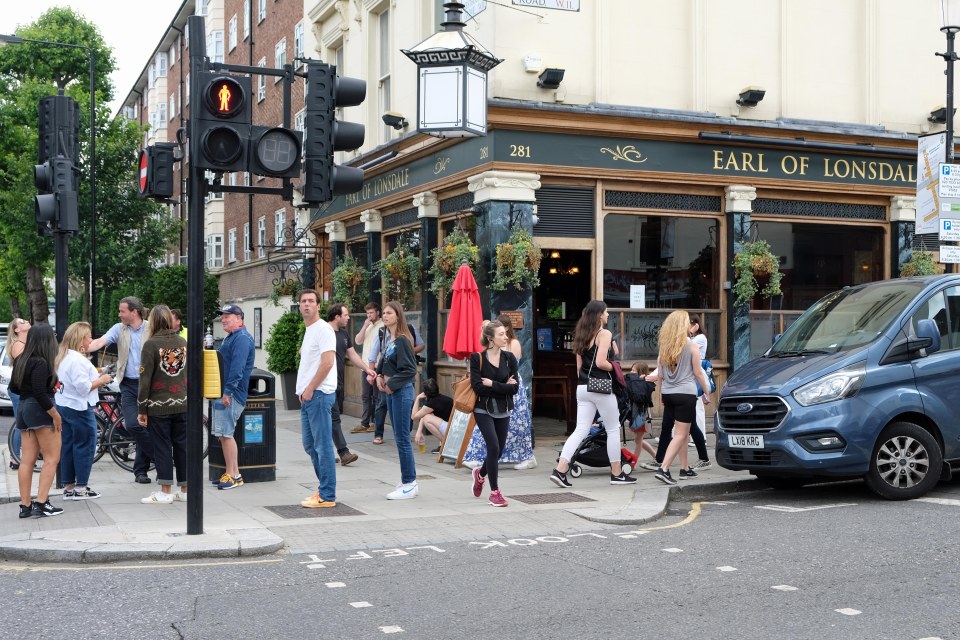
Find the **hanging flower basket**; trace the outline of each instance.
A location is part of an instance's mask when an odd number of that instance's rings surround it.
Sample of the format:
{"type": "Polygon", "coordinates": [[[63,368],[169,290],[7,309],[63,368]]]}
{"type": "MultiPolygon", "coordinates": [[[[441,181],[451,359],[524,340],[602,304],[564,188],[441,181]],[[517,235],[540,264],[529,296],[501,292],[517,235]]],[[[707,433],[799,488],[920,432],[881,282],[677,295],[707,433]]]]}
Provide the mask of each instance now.
{"type": "Polygon", "coordinates": [[[477,246],[463,230],[457,227],[445,237],[442,245],[432,250],[432,264],[428,274],[430,281],[430,289],[436,296],[441,297],[450,292],[458,270],[461,264],[467,264],[474,273],[479,257],[479,251],[477,246]]]}
{"type": "Polygon", "coordinates": [[[382,285],[380,290],[386,301],[395,300],[399,302],[407,309],[411,308],[416,292],[420,289],[422,277],[422,263],[419,257],[408,247],[398,244],[398,246],[375,265],[375,270],[380,274],[382,285]]]}
{"type": "Polygon", "coordinates": [[[492,290],[503,291],[510,287],[521,290],[525,287],[536,288],[540,283],[538,274],[542,255],[540,247],[534,243],[531,234],[522,228],[517,228],[511,234],[506,243],[497,245],[496,250],[494,276],[490,286],[492,290]]]}
{"type": "Polygon", "coordinates": [[[331,273],[333,300],[346,304],[351,311],[360,311],[369,300],[369,290],[370,272],[348,253],[331,273]]]}
{"type": "Polygon", "coordinates": [[[735,305],[749,304],[758,293],[767,298],[783,295],[780,285],[783,275],[779,270],[779,258],[772,253],[769,243],[763,239],[752,242],[748,242],[741,245],[741,250],[734,257],[733,263],[735,274],[735,280],[733,288],[736,298],[735,305]],[[761,291],[756,278],[770,277],[761,291]]]}
{"type": "Polygon", "coordinates": [[[932,253],[920,249],[912,251],[910,260],[905,263],[901,266],[900,277],[907,277],[925,275],[934,275],[942,272],[942,268],[934,261],[932,253]]]}

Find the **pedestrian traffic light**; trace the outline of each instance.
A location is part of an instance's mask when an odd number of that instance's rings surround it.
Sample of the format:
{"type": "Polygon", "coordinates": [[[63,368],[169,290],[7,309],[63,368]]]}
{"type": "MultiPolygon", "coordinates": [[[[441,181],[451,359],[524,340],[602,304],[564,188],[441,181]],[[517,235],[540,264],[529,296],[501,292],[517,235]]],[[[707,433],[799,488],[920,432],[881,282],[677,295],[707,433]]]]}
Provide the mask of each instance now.
{"type": "Polygon", "coordinates": [[[176,145],[172,143],[158,143],[142,149],[138,156],[138,175],[137,188],[140,196],[161,199],[171,198],[174,192],[173,167],[174,161],[173,150],[176,145]]]}
{"type": "Polygon", "coordinates": [[[200,106],[192,123],[191,135],[199,138],[200,157],[191,159],[199,168],[222,172],[247,170],[247,147],[250,134],[251,114],[249,99],[251,95],[251,77],[204,72],[198,77],[201,89],[200,106]]]}
{"type": "Polygon", "coordinates": [[[299,131],[278,127],[252,126],[250,131],[249,170],[252,174],[274,177],[296,178],[300,176],[302,135],[299,131]]]}
{"type": "Polygon", "coordinates": [[[73,162],[61,156],[46,161],[35,166],[35,184],[40,192],[35,198],[35,218],[40,232],[47,235],[56,230],[68,232],[78,232],[78,217],[76,183],[74,176],[73,162]]]}
{"type": "Polygon", "coordinates": [[[336,165],[333,158],[334,151],[353,150],[363,145],[365,130],[362,124],[336,120],[336,108],[361,105],[366,96],[366,81],[356,78],[336,76],[336,66],[318,62],[308,62],[305,124],[306,130],[304,166],[303,201],[310,203],[328,202],[333,196],[356,192],[363,187],[364,171],[358,168],[336,165]]]}
{"type": "Polygon", "coordinates": [[[79,162],[77,146],[77,141],[79,134],[78,109],[75,99],[61,95],[43,97],[39,102],[38,117],[39,126],[38,131],[38,162],[43,163],[52,158],[62,155],[71,160],[75,165],[79,162]]]}

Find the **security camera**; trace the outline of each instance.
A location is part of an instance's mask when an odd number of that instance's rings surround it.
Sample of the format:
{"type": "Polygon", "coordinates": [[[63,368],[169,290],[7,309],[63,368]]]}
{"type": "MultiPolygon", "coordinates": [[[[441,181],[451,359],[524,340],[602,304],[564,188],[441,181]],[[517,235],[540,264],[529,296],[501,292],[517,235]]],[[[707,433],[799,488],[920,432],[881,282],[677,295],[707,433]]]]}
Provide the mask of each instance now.
{"type": "Polygon", "coordinates": [[[395,112],[386,112],[382,117],[382,121],[387,125],[399,131],[407,127],[408,126],[408,122],[402,114],[395,112]]]}

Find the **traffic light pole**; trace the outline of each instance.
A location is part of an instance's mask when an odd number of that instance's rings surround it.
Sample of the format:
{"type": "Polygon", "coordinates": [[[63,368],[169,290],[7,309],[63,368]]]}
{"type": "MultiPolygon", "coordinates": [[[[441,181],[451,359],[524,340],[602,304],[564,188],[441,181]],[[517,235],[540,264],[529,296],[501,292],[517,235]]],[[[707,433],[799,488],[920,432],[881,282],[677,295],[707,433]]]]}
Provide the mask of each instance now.
{"type": "Polygon", "coordinates": [[[62,340],[67,329],[68,311],[68,238],[70,233],[56,228],[54,232],[55,238],[55,329],[58,339],[62,340]]]}

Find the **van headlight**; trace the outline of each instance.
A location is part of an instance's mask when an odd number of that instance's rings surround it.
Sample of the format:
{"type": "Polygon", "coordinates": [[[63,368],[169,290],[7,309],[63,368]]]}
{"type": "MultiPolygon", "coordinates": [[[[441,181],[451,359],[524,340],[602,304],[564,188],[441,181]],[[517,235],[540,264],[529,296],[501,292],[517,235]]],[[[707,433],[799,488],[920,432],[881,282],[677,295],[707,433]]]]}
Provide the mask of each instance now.
{"type": "Polygon", "coordinates": [[[794,399],[802,406],[809,406],[850,397],[856,394],[862,386],[866,372],[865,361],[857,364],[841,369],[803,386],[793,392],[794,399]]]}

